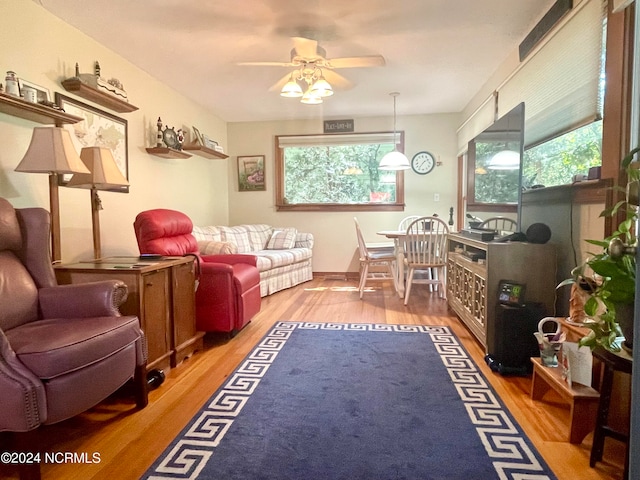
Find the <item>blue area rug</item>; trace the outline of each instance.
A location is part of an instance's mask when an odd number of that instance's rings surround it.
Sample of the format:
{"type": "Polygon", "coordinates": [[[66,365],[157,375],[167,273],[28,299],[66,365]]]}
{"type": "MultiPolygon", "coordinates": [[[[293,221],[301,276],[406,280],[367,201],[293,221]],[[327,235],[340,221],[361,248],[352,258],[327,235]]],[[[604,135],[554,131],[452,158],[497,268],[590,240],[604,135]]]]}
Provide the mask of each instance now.
{"type": "Polygon", "coordinates": [[[445,327],[362,324],[343,324],[279,322],[255,348],[143,477],[149,479],[285,480],[382,480],[401,479],[424,480],[555,479],[551,472],[452,333],[445,327]]]}

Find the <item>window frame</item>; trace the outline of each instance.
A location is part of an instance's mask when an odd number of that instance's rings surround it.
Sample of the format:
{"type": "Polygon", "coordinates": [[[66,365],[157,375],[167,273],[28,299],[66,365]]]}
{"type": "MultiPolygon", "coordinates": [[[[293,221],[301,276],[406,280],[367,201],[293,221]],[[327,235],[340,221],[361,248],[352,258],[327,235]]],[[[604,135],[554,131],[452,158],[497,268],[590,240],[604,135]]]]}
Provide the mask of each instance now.
{"type": "MultiPolygon", "coordinates": [[[[284,202],[284,148],[280,148],[280,138],[289,137],[328,137],[335,138],[343,134],[307,134],[303,135],[275,135],[275,142],[275,201],[276,211],[308,211],[325,212],[329,211],[342,212],[405,211],[404,180],[404,171],[400,170],[396,171],[396,198],[394,203],[369,202],[356,204],[324,203],[290,204],[284,202]]],[[[390,130],[380,132],[364,132],[344,134],[349,136],[360,135],[364,137],[368,135],[393,134],[390,130]]],[[[404,154],[404,131],[394,132],[400,137],[396,149],[404,154]]]]}

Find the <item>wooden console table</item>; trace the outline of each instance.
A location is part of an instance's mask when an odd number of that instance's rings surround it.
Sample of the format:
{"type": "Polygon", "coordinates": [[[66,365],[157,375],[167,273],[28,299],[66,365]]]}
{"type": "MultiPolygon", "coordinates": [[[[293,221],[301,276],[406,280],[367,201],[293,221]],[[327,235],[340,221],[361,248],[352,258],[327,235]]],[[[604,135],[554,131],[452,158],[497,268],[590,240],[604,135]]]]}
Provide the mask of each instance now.
{"type": "Polygon", "coordinates": [[[198,350],[202,350],[204,332],[197,332],[195,325],[195,271],[194,258],[190,256],[184,257],[165,257],[161,259],[141,260],[137,257],[112,257],[70,264],[55,265],[56,278],[60,284],[79,283],[110,279],[121,279],[128,287],[128,299],[119,307],[122,314],[138,316],[148,344],[148,358],[147,369],[166,369],[177,366],[181,361],[198,350]]]}

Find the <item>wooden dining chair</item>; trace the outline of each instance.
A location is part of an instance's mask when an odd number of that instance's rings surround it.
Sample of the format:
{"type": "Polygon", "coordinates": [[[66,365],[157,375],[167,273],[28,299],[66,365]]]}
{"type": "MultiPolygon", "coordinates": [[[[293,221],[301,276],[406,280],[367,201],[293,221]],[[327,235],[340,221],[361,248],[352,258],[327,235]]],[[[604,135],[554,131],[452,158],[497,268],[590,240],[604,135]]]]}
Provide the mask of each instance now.
{"type": "Polygon", "coordinates": [[[401,231],[406,231],[407,227],[415,220],[416,220],[422,217],[419,215],[411,215],[406,217],[401,220],[398,226],[398,230],[401,231]]]}
{"type": "Polygon", "coordinates": [[[362,299],[365,287],[368,282],[392,281],[395,290],[398,291],[396,264],[396,256],[393,250],[384,249],[368,248],[363,236],[358,220],[354,216],[359,251],[360,271],[360,279],[358,288],[360,299],[362,299]],[[385,271],[371,271],[371,266],[376,267],[383,267],[385,271]]]}
{"type": "Polygon", "coordinates": [[[412,222],[408,227],[404,239],[404,263],[407,274],[404,301],[407,306],[413,283],[429,284],[438,292],[439,297],[446,299],[446,267],[447,247],[446,243],[449,229],[446,223],[438,217],[420,217],[412,222]],[[415,275],[419,271],[427,272],[426,278],[415,275]],[[429,228],[425,229],[426,224],[429,228]]]}
{"type": "Polygon", "coordinates": [[[493,229],[497,231],[505,231],[514,232],[517,227],[517,222],[511,218],[499,216],[486,219],[478,226],[481,228],[489,228],[493,229]]]}

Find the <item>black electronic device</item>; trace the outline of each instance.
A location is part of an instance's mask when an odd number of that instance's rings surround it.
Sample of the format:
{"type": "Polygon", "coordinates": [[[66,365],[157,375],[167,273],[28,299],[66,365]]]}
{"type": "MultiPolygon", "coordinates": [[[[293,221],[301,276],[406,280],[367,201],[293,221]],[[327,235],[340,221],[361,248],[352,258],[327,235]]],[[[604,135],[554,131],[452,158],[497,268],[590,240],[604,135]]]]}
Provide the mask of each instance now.
{"type": "Polygon", "coordinates": [[[496,307],[496,314],[494,319],[487,324],[487,335],[486,339],[487,353],[485,360],[491,369],[503,375],[529,375],[532,370],[531,357],[538,357],[540,353],[537,341],[534,335],[538,328],[539,321],[546,316],[546,309],[542,303],[527,303],[517,306],[498,303],[496,307]]]}
{"type": "Polygon", "coordinates": [[[164,255],[156,254],[144,253],[139,255],[139,259],[142,260],[153,260],[162,259],[164,255]]]}
{"type": "Polygon", "coordinates": [[[501,304],[516,306],[524,305],[524,297],[526,286],[520,283],[508,280],[500,280],[498,288],[498,302],[501,304]]]}

